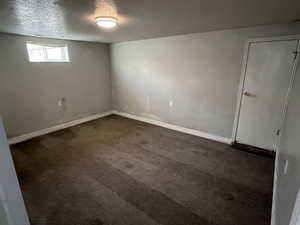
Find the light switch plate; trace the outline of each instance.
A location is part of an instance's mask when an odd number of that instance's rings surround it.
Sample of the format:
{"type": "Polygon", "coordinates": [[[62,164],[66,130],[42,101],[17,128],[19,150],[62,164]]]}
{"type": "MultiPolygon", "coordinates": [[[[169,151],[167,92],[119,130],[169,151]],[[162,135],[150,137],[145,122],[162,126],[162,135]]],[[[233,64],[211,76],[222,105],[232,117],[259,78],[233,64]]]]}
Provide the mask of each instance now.
{"type": "Polygon", "coordinates": [[[287,159],[285,162],[284,173],[284,175],[286,175],[288,170],[289,162],[287,159]]]}

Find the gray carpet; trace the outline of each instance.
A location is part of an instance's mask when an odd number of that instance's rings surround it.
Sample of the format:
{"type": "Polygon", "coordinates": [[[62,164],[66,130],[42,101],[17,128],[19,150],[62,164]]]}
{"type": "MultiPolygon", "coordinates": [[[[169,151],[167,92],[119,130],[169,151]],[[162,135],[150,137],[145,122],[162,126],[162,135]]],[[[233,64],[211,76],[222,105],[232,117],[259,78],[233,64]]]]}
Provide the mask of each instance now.
{"type": "Polygon", "coordinates": [[[269,158],[233,149],[227,145],[117,116],[111,116],[90,122],[21,143],[12,147],[13,156],[28,212],[32,225],[197,225],[270,225],[272,186],[274,159],[269,158]]]}

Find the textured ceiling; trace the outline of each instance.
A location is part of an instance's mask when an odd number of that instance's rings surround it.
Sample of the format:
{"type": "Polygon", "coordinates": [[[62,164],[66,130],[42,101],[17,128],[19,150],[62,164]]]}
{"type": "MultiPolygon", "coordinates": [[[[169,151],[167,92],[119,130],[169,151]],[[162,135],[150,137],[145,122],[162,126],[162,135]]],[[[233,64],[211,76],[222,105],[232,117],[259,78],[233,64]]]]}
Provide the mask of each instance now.
{"type": "Polygon", "coordinates": [[[104,42],[116,42],[143,39],[189,33],[254,26],[257,25],[283,23],[290,23],[294,20],[300,18],[300,0],[0,0],[0,32],[65,39],[104,42]],[[103,30],[96,26],[94,18],[98,16],[118,16],[120,24],[115,30],[103,30]]]}

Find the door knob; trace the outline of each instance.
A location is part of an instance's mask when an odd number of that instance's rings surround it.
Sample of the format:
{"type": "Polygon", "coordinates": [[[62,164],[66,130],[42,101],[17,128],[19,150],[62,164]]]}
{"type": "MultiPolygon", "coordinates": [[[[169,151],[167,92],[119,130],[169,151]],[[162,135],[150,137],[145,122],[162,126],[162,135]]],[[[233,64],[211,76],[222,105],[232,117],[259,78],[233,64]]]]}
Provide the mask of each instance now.
{"type": "Polygon", "coordinates": [[[250,92],[245,91],[244,94],[245,96],[252,97],[250,96],[254,97],[255,95],[250,93],[250,92]]]}

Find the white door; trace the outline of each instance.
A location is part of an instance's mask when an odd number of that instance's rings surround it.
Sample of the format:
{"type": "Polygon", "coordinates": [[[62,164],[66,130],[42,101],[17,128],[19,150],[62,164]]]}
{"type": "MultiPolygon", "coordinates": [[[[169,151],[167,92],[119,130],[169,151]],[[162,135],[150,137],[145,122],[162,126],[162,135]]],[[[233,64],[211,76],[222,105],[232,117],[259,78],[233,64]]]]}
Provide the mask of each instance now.
{"type": "Polygon", "coordinates": [[[236,142],[274,151],[276,137],[281,124],[283,109],[287,92],[290,85],[292,70],[295,60],[295,50],[297,52],[298,40],[288,40],[284,41],[254,42],[249,44],[249,48],[244,82],[238,124],[236,138],[236,142]]]}
{"type": "Polygon", "coordinates": [[[5,132],[1,118],[0,119],[0,225],[29,225],[29,222],[25,208],[22,196],[11,156],[5,132]]]}

